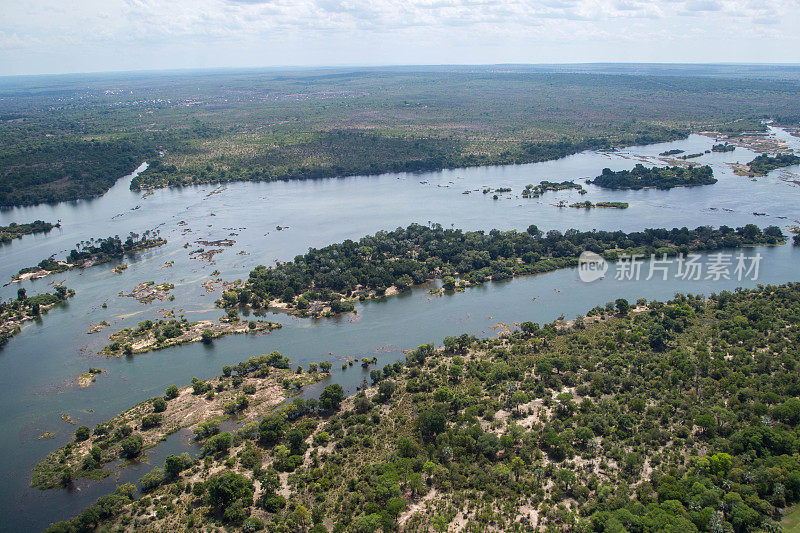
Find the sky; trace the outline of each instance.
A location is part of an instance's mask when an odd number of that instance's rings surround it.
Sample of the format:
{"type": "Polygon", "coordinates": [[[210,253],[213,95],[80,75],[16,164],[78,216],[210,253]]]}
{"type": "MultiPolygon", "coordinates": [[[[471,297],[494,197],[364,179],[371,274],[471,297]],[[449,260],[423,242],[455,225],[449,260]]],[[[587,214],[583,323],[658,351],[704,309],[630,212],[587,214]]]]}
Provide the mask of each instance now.
{"type": "Polygon", "coordinates": [[[800,63],[800,0],[665,0],[650,2],[635,0],[117,0],[0,0],[0,75],[223,67],[536,63],[611,62],[723,63],[800,63]]]}

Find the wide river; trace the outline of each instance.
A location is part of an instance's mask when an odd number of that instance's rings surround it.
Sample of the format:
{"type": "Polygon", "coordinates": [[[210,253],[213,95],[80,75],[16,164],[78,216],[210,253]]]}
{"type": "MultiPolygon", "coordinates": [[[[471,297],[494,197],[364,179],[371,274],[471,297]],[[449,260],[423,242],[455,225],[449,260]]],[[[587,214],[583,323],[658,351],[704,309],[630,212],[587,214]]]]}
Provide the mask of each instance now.
{"type": "MultiPolygon", "coordinates": [[[[565,315],[568,319],[617,297],[664,299],[679,291],[706,294],[736,287],[799,280],[800,249],[788,245],[747,250],[762,255],[758,280],[683,281],[670,276],[668,280],[620,281],[611,276],[592,283],[579,282],[576,270],[566,270],[468,289],[464,292],[433,298],[424,286],[404,295],[357,306],[358,315],[316,320],[269,315],[285,327],[270,334],[230,336],[208,346],[195,344],[127,358],[109,359],[97,354],[111,333],[142,320],[159,318],[158,309],[173,309],[191,320],[220,318],[221,311],[213,308],[220,291],[208,292],[201,285],[217,269],[225,279],[244,278],[253,266],[288,260],[312,247],[316,247],[410,224],[434,222],[467,230],[520,229],[536,224],[541,229],[600,229],[634,231],[650,227],[779,225],[786,233],[800,215],[800,167],[783,168],[757,180],[734,175],[728,163],[750,161],[756,154],[745,149],[705,155],[693,161],[712,165],[719,182],[712,186],[668,190],[605,191],[586,184],[587,196],[573,190],[546,194],[537,200],[518,197],[525,184],[594,177],[605,167],[630,170],[636,162],[659,164],[657,154],[671,147],[695,153],[710,149],[714,139],[694,134],[684,141],[631,148],[613,153],[586,152],[554,161],[527,165],[462,169],[415,174],[393,174],[298,182],[246,183],[161,190],[149,195],[128,190],[131,176],[121,179],[105,196],[94,200],[0,211],[0,223],[61,220],[61,228],[0,247],[0,279],[4,284],[15,272],[55,253],[60,258],[79,241],[157,229],[169,244],[125,261],[131,266],[119,275],[107,264],[22,284],[30,294],[53,290],[49,282],[61,281],[78,292],[67,304],[50,311],[41,323],[29,323],[0,352],[0,531],[33,531],[76,514],[118,483],[136,479],[162,462],[165,455],[191,447],[187,434],[179,432],[148,453],[148,461],[115,474],[100,484],[79,480],[72,490],[41,491],[29,487],[34,463],[73,437],[76,426],[61,418],[65,413],[80,425],[93,426],[174,384],[187,385],[193,376],[208,378],[219,374],[222,366],[277,349],[299,366],[326,359],[334,362],[332,379],[351,393],[366,375],[358,366],[341,372],[341,360],[377,354],[379,367],[403,357],[402,350],[464,332],[486,336],[497,335],[493,325],[530,320],[545,323],[565,315]],[[142,281],[173,282],[175,300],[145,304],[121,295],[142,281]],[[214,257],[214,264],[188,255],[202,246],[195,241],[225,238],[237,241],[214,257]],[[630,202],[629,210],[557,208],[554,204],[563,199],[569,203],[586,200],[630,202]],[[89,388],[78,388],[76,378],[90,366],[105,370],[89,388]],[[477,190],[485,186],[513,188],[497,201],[477,190]],[[86,334],[92,324],[107,320],[112,325],[98,334],[86,334]],[[55,434],[54,439],[38,439],[45,431],[55,434]]],[[[800,140],[776,128],[771,131],[800,152],[800,140]]],[[[1,298],[16,296],[19,283],[0,288],[1,298]]]]}

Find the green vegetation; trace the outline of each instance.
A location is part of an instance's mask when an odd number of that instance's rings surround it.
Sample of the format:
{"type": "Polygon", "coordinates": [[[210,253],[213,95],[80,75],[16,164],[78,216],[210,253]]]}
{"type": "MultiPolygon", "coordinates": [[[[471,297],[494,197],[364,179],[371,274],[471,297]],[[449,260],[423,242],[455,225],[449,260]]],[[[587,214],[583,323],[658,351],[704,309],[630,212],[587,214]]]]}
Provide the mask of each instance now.
{"type": "Polygon", "coordinates": [[[778,154],[774,156],[770,156],[766,154],[763,154],[758,156],[747,164],[751,173],[762,176],[775,169],[800,164],[800,156],[792,154],[778,154]]]}
{"type": "Polygon", "coordinates": [[[153,321],[149,320],[141,321],[136,328],[125,328],[110,335],[109,340],[113,341],[99,352],[108,356],[129,356],[186,344],[198,342],[210,343],[215,339],[232,334],[257,333],[281,328],[282,324],[263,321],[251,321],[247,322],[229,321],[219,324],[215,324],[210,321],[202,321],[190,322],[184,318],[180,320],[173,319],[153,321]]]}
{"type": "Polygon", "coordinates": [[[460,525],[467,531],[528,531],[534,528],[557,531],[778,531],[783,510],[800,500],[800,400],[796,374],[800,357],[794,348],[800,340],[800,283],[702,297],[679,294],[668,303],[638,301],[634,311],[622,298],[570,324],[523,322],[520,329],[489,340],[463,336],[446,339],[444,350],[425,344],[372,376],[373,386],[345,400],[332,384],[316,400],[297,399],[219,441],[224,443],[195,460],[173,457],[148,482],[146,495],[135,501],[123,499],[110,510],[103,500],[71,521],[51,526],[50,532],[77,531],[100,525],[102,529],[184,530],[201,524],[247,531],[428,531],[460,525]]]}
{"type": "Polygon", "coordinates": [[[678,149],[671,149],[666,151],[659,154],[661,156],[670,156],[679,154],[684,153],[684,150],[678,149]]]}
{"type": "Polygon", "coordinates": [[[0,244],[8,244],[14,239],[18,239],[25,235],[49,232],[53,227],[60,227],[59,223],[53,224],[39,220],[33,221],[35,222],[24,224],[10,223],[9,226],[0,226],[0,244]]]}
{"type": "Polygon", "coordinates": [[[735,230],[726,226],[715,229],[708,227],[672,229],[651,229],[632,233],[601,231],[582,232],[572,229],[564,233],[553,229],[545,234],[532,224],[526,232],[491,230],[489,234],[413,224],[408,227],[364,237],[357,242],[351,240],[317,249],[273,267],[257,266],[243,285],[225,292],[217,304],[230,310],[245,305],[259,310],[279,303],[299,314],[317,316],[354,310],[352,301],[383,296],[389,289],[402,291],[431,279],[457,275],[468,284],[507,280],[515,276],[536,274],[576,265],[580,254],[586,249],[602,254],[609,260],[615,260],[619,252],[673,254],[759,244],[777,244],[786,241],[779,227],[771,226],[763,231],[753,224],[735,230]]]}
{"type": "Polygon", "coordinates": [[[8,342],[10,338],[19,333],[23,322],[40,318],[47,310],[64,301],[75,294],[74,290],[58,285],[53,293],[43,293],[28,297],[24,288],[18,289],[18,298],[7,301],[0,301],[0,348],[8,342]]]}
{"type": "Polygon", "coordinates": [[[716,144],[712,146],[711,151],[714,152],[732,152],[737,148],[733,145],[729,144],[726,142],[724,143],[716,144]]]}
{"type": "Polygon", "coordinates": [[[92,239],[78,243],[75,248],[71,250],[63,261],[57,261],[52,257],[42,260],[36,267],[28,267],[21,269],[14,279],[19,279],[25,275],[36,278],[76,268],[83,268],[116,260],[123,258],[127,254],[132,254],[147,249],[164,245],[167,241],[159,237],[157,231],[152,233],[148,230],[141,235],[131,232],[124,242],[118,236],[108,237],[104,239],[92,239]]]}
{"type": "MultiPolygon", "coordinates": [[[[158,149],[164,147],[162,136],[150,134],[122,135],[115,138],[83,138],[75,134],[75,130],[93,129],[75,124],[65,125],[59,123],[59,119],[63,120],[63,112],[37,118],[42,127],[54,127],[62,133],[56,138],[38,137],[38,128],[29,126],[23,135],[27,135],[0,152],[0,206],[32,205],[36,203],[66,201],[101,196],[121,177],[134,171],[145,159],[157,156],[158,149]]],[[[97,109],[90,115],[102,113],[101,109],[97,109]]]]}
{"type": "Polygon", "coordinates": [[[660,167],[646,168],[641,164],[637,164],[632,170],[612,171],[607,168],[603,169],[602,174],[592,181],[594,185],[604,188],[617,190],[650,188],[669,189],[675,187],[709,185],[718,182],[713,176],[713,169],[707,165],[684,168],[678,166],[659,168],[660,167]]]}
{"type": "MultiPolygon", "coordinates": [[[[232,442],[241,442],[243,431],[234,438],[228,433],[219,434],[220,422],[232,417],[243,421],[250,419],[250,432],[256,431],[258,417],[283,402],[287,395],[327,377],[325,373],[300,373],[289,370],[289,359],[277,352],[252,357],[236,365],[223,367],[223,376],[205,381],[193,378],[191,385],[179,389],[175,384],[167,388],[164,395],[146,400],[106,422],[98,424],[92,431],[88,426],[77,427],[74,441],[51,453],[35,465],[31,485],[43,490],[69,486],[77,477],[101,481],[112,472],[104,466],[120,458],[133,459],[141,456],[143,452],[182,428],[191,429],[198,441],[204,441],[204,451],[228,449],[232,442]]],[[[166,478],[162,475],[148,478],[153,488],[166,478]]],[[[176,467],[168,460],[164,470],[169,474],[176,467]]]]}
{"type": "Polygon", "coordinates": [[[564,181],[560,183],[546,181],[542,181],[541,183],[535,186],[531,184],[526,185],[522,193],[523,198],[539,198],[544,192],[551,191],[558,191],[572,189],[577,189],[580,194],[586,194],[586,192],[582,185],[569,181],[564,181]]]}
{"type": "Polygon", "coordinates": [[[539,72],[514,67],[430,68],[292,70],[288,71],[198,72],[166,76],[159,74],[102,75],[18,80],[0,87],[0,206],[25,205],[98,196],[145,160],[151,165],[132,182],[132,189],[245,180],[299,179],[496,164],[527,163],[558,158],[581,151],[676,140],[697,129],[738,132],[744,129],[765,129],[758,121],[765,116],[800,114],[800,82],[793,80],[539,72]]]}
{"type": "Polygon", "coordinates": [[[593,203],[590,201],[581,202],[570,204],[569,207],[576,208],[590,209],[595,207],[602,208],[627,209],[630,205],[626,202],[601,202],[593,203]]]}

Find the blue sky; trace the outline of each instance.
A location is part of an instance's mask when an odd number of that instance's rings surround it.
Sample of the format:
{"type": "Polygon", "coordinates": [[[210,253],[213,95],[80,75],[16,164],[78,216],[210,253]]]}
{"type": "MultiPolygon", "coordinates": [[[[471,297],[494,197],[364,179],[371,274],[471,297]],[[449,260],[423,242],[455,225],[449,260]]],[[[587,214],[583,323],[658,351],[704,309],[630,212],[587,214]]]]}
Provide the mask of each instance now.
{"type": "Polygon", "coordinates": [[[356,65],[603,62],[715,62],[800,63],[800,0],[665,0],[652,3],[634,0],[520,0],[498,1],[472,0],[80,0],[0,0],[0,75],[179,68],[308,65],[356,65]]]}

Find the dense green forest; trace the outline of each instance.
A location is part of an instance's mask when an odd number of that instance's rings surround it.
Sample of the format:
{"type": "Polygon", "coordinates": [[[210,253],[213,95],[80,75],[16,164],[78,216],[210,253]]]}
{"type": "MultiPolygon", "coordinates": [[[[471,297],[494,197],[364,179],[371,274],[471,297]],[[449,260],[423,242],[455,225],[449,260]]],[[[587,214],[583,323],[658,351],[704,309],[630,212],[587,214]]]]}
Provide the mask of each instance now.
{"type": "MultiPolygon", "coordinates": [[[[139,498],[133,485],[123,485],[72,520],[51,526],[50,533],[117,529],[155,531],[221,527],[236,531],[313,532],[444,531],[460,525],[466,531],[553,531],[608,532],[779,531],[782,511],[800,500],[800,412],[797,345],[800,341],[800,283],[713,294],[709,299],[679,294],[669,302],[611,302],[570,323],[557,322],[542,326],[529,322],[496,338],[478,339],[465,335],[447,338],[441,350],[427,344],[407,353],[405,360],[370,371],[371,387],[343,400],[340,386],[329,384],[318,398],[298,399],[230,433],[213,430],[199,436],[205,443],[200,457],[172,456],[139,481],[144,492],[139,498]]],[[[255,370],[247,364],[211,381],[224,391],[255,370]]]]}
{"type": "Polygon", "coordinates": [[[675,187],[709,185],[718,182],[713,176],[713,170],[709,165],[699,166],[681,167],[677,166],[660,168],[658,167],[648,168],[641,164],[636,164],[632,170],[613,171],[607,168],[603,169],[602,174],[590,182],[595,185],[609,189],[635,189],[650,188],[669,189],[675,187]]]}
{"type": "Polygon", "coordinates": [[[31,223],[19,224],[13,222],[6,226],[0,226],[0,244],[8,244],[14,239],[18,239],[26,235],[41,233],[47,233],[55,227],[59,227],[60,223],[52,224],[41,220],[37,220],[31,223]]]}
{"type": "Polygon", "coordinates": [[[800,156],[792,154],[778,154],[774,156],[770,156],[766,154],[763,154],[758,156],[749,163],[748,166],[751,172],[757,175],[766,175],[769,171],[784,167],[800,164],[800,156]]]}
{"type": "Polygon", "coordinates": [[[0,206],[32,205],[37,203],[67,201],[99,196],[106,192],[119,178],[134,171],[144,160],[157,156],[159,144],[151,135],[143,136],[138,135],[103,140],[71,138],[53,139],[42,139],[32,138],[0,152],[0,206]]]}
{"type": "Polygon", "coordinates": [[[17,298],[6,301],[0,300],[0,347],[6,344],[12,337],[18,333],[23,322],[40,318],[42,312],[74,295],[75,291],[58,284],[53,293],[44,293],[28,296],[24,288],[18,289],[17,298]]]}
{"type": "Polygon", "coordinates": [[[339,69],[276,71],[161,73],[20,79],[0,84],[0,206],[95,197],[146,159],[152,165],[131,183],[134,189],[196,183],[329,177],[353,174],[440,169],[446,167],[534,162],[561,157],[586,149],[602,149],[680,139],[693,129],[734,131],[763,130],[760,119],[766,116],[800,114],[800,83],[796,80],[745,79],[590,73],[545,72],[511,68],[498,71],[489,67],[454,69],[445,67],[409,69],[339,69]]]}
{"type": "Polygon", "coordinates": [[[436,225],[428,226],[413,224],[408,227],[361,238],[358,242],[349,240],[319,249],[312,249],[290,262],[280,263],[273,267],[257,266],[242,287],[224,293],[220,303],[230,308],[245,304],[257,309],[266,307],[274,300],[279,300],[300,311],[308,311],[312,305],[329,307],[333,313],[353,310],[352,300],[383,295],[390,286],[402,290],[428,280],[456,276],[471,284],[509,279],[515,276],[540,273],[576,265],[580,254],[586,250],[602,254],[609,260],[615,260],[620,253],[675,254],[759,244],[784,243],[785,237],[779,227],[769,226],[763,230],[752,224],[736,229],[724,226],[714,230],[710,227],[662,229],[647,229],[641,232],[604,231],[550,230],[545,234],[532,224],[525,232],[492,230],[488,234],[481,231],[465,232],[436,225]]]}

